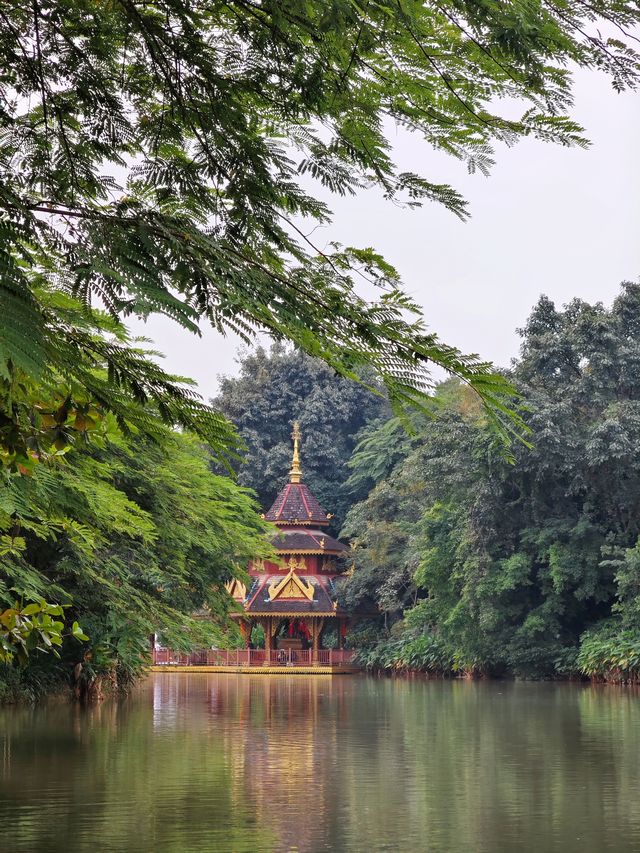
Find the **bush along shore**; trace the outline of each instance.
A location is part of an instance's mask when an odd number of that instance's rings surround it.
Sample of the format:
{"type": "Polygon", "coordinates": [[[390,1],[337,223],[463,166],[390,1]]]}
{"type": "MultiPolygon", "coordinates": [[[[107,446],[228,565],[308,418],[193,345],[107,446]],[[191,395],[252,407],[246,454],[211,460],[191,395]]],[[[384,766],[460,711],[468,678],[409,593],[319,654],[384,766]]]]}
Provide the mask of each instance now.
{"type": "MultiPolygon", "coordinates": [[[[481,662],[463,659],[459,654],[449,649],[436,637],[426,634],[420,634],[414,637],[387,638],[358,650],[356,660],[371,673],[381,675],[405,675],[420,674],[436,678],[465,678],[474,679],[510,676],[510,672],[485,665],[481,662]]],[[[629,631],[608,634],[602,629],[584,634],[579,648],[565,650],[564,654],[555,661],[555,672],[537,676],[559,680],[628,685],[640,684],[640,635],[629,631]]]]}

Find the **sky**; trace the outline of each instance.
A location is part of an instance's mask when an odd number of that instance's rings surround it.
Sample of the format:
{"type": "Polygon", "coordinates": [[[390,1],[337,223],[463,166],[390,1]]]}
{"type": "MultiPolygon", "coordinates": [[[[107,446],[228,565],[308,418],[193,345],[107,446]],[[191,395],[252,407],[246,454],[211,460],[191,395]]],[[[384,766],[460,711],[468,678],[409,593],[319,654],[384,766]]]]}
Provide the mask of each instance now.
{"type": "MultiPolygon", "coordinates": [[[[640,149],[640,93],[615,93],[606,78],[590,71],[577,73],[573,117],[582,124],[592,144],[589,149],[568,148],[527,140],[511,148],[499,147],[491,176],[468,175],[462,164],[436,152],[416,136],[392,132],[398,168],[421,173],[430,180],[452,184],[470,203],[471,220],[464,223],[434,202],[413,210],[398,208],[370,189],[350,199],[323,196],[334,212],[333,224],[314,231],[313,240],[320,249],[331,241],[354,246],[372,246],[399,270],[406,290],[423,308],[427,324],[445,342],[505,367],[518,354],[519,340],[516,329],[524,324],[533,305],[543,292],[560,306],[574,297],[611,304],[623,280],[640,280],[640,171],[637,153],[640,149]]],[[[195,379],[204,398],[216,395],[219,375],[236,375],[239,339],[204,329],[201,339],[181,330],[171,321],[156,317],[148,322],[129,324],[134,332],[151,338],[165,357],[162,365],[172,372],[195,379]]]]}

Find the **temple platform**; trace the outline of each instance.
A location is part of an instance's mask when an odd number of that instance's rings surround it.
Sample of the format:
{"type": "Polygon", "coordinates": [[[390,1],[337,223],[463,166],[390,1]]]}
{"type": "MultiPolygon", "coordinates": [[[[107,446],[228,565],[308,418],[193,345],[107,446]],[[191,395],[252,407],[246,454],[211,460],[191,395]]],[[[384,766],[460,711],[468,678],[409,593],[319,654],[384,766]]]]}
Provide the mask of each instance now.
{"type": "Polygon", "coordinates": [[[283,649],[267,651],[260,649],[208,650],[185,654],[166,649],[155,648],[153,652],[152,672],[225,673],[282,674],[352,674],[361,671],[361,667],[355,662],[353,652],[348,650],[317,650],[315,657],[312,650],[283,649]]]}
{"type": "Polygon", "coordinates": [[[361,667],[344,665],[338,665],[330,667],[324,666],[290,667],[292,668],[269,666],[210,666],[152,665],[150,671],[156,673],[162,672],[181,673],[233,673],[273,675],[324,675],[353,674],[361,672],[361,667]]]}

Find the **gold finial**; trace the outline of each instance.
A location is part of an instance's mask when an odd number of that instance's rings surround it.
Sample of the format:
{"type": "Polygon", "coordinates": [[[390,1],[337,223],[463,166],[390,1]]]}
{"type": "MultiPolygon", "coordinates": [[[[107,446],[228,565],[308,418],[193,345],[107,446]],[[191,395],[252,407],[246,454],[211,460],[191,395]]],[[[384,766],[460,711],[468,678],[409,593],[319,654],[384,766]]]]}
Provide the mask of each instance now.
{"type": "Polygon", "coordinates": [[[295,421],[293,425],[292,437],[293,439],[293,453],[292,466],[290,472],[290,483],[300,483],[302,474],[300,463],[299,443],[301,438],[301,434],[299,422],[295,421]]]}

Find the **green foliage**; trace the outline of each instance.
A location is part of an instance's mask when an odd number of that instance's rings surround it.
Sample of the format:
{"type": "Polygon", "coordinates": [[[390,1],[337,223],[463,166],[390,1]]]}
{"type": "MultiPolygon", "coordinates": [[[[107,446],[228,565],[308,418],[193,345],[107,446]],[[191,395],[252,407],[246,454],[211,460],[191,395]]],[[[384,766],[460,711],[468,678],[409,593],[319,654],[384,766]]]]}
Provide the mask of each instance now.
{"type": "MultiPolygon", "coordinates": [[[[526,403],[525,417],[532,431],[533,449],[516,448],[513,466],[497,455],[481,411],[466,408],[449,382],[440,419],[422,425],[396,465],[348,515],[344,530],[355,545],[353,573],[343,592],[350,605],[377,603],[385,613],[387,627],[404,615],[400,637],[394,640],[397,652],[418,633],[436,637],[450,649],[455,668],[470,673],[510,673],[523,677],[587,674],[622,680],[635,677],[633,650],[639,626],[640,444],[640,286],[626,283],[611,309],[574,300],[560,312],[543,296],[523,331],[522,354],[511,375],[526,403]],[[594,627],[615,614],[605,633],[594,627]]],[[[354,468],[375,469],[371,458],[355,454],[354,468]]],[[[383,471],[388,456],[382,434],[378,434],[383,471]]]]}
{"type": "Polygon", "coordinates": [[[352,457],[350,483],[369,482],[374,471],[385,472],[365,500],[355,504],[348,515],[341,534],[350,539],[354,552],[356,570],[341,590],[341,598],[349,608],[376,605],[392,620],[416,602],[417,590],[415,576],[429,547],[421,535],[421,525],[429,523],[429,518],[421,519],[425,505],[432,500],[456,500],[466,487],[471,425],[478,422],[483,425],[487,422],[476,408],[467,409],[468,391],[458,385],[454,402],[447,402],[453,392],[448,382],[436,388],[432,408],[440,413],[436,419],[414,419],[411,437],[400,431],[398,421],[392,420],[365,435],[352,457]],[[445,487],[440,465],[444,466],[448,476],[445,487]],[[427,447],[427,440],[433,441],[433,447],[427,447]]]}
{"type": "Polygon", "coordinates": [[[121,323],[103,312],[91,310],[65,294],[40,288],[38,292],[51,322],[47,327],[46,364],[42,371],[26,372],[9,360],[0,379],[0,457],[3,467],[29,475],[37,463],[64,454],[75,445],[83,446],[94,431],[100,431],[106,414],[111,413],[123,433],[140,433],[161,440],[165,425],[182,427],[206,440],[222,461],[237,456],[237,437],[229,422],[201,402],[187,380],[167,374],[153,359],[158,353],[144,349],[131,339],[121,323]]]}
{"type": "Polygon", "coordinates": [[[454,660],[450,651],[439,637],[426,633],[422,633],[415,636],[404,635],[397,638],[384,639],[373,646],[360,649],[356,654],[357,659],[369,669],[401,672],[406,671],[421,671],[436,675],[446,675],[456,670],[454,660]]]}
{"type": "Polygon", "coordinates": [[[612,682],[638,682],[640,678],[640,631],[628,629],[622,631],[617,621],[609,624],[598,626],[583,635],[577,662],[580,671],[589,677],[612,682]]]}
{"type": "Polygon", "coordinates": [[[16,666],[15,663],[9,664],[0,664],[0,705],[14,703],[32,703],[48,695],[64,692],[68,687],[66,680],[62,678],[59,668],[51,665],[51,655],[31,655],[27,666],[16,666]]]}
{"type": "MultiPolygon", "coordinates": [[[[0,449],[3,464],[0,521],[3,573],[0,594],[7,604],[11,588],[39,600],[43,595],[93,616],[86,624],[95,661],[101,648],[114,661],[125,611],[134,637],[121,656],[139,660],[136,637],[159,626],[169,639],[210,636],[204,624],[184,615],[205,604],[217,615],[229,604],[219,587],[234,571],[232,554],[243,560],[261,548],[251,497],[222,478],[211,478],[202,454],[189,438],[166,438],[166,427],[178,427],[208,443],[220,460],[233,457],[239,446],[231,425],[127,338],[121,318],[162,313],[196,334],[201,319],[251,340],[259,329],[327,362],[334,371],[383,393],[401,418],[409,407],[431,408],[429,368],[435,363],[467,384],[485,405],[480,453],[496,452],[490,425],[504,442],[525,429],[510,384],[476,356],[466,356],[429,333],[393,268],[371,248],[315,247],[306,234],[331,219],[330,209],[301,186],[311,178],[321,190],[344,195],[374,185],[396,203],[442,202],[457,216],[466,217],[465,201],[450,186],[396,169],[386,129],[390,120],[483,173],[491,166],[494,145],[530,136],[567,145],[584,144],[580,129],[566,114],[571,102],[569,65],[603,68],[618,89],[636,84],[639,58],[625,30],[638,22],[638,5],[625,2],[563,5],[462,3],[456,9],[421,3],[298,2],[227,3],[160,0],[152,4],[75,0],[6,3],[0,14],[0,449]],[[593,27],[601,16],[618,27],[619,37],[605,40],[593,27]],[[382,291],[372,302],[357,290],[362,280],[382,291]],[[496,109],[508,100],[509,116],[496,109]]],[[[600,537],[604,522],[585,509],[588,520],[572,518],[559,535],[538,541],[552,594],[572,604],[577,627],[586,601],[607,602],[613,569],[602,584],[590,556],[583,584],[566,549],[600,537]]],[[[400,462],[402,491],[397,508],[408,513],[406,523],[392,518],[378,543],[376,573],[386,552],[396,563],[395,576],[382,592],[388,615],[418,594],[412,577],[420,562],[414,506],[422,488],[400,462]]],[[[636,414],[624,401],[613,401],[601,434],[592,436],[604,463],[612,449],[626,467],[636,414]]],[[[495,557],[483,551],[468,558],[478,576],[463,604],[490,637],[497,629],[488,601],[495,590],[482,573],[495,557]],[[481,607],[474,599],[475,588],[488,597],[481,607]]],[[[460,411],[447,439],[451,450],[471,428],[460,411]]],[[[470,473],[479,482],[485,473],[469,436],[470,473]]],[[[610,547],[631,547],[634,521],[610,547]]],[[[526,633],[544,632],[545,616],[530,617],[526,633]]],[[[477,531],[472,524],[460,546],[474,552],[477,531]]],[[[389,454],[376,473],[396,463],[389,454]]],[[[466,590],[463,571],[453,585],[466,590]]],[[[351,485],[364,488],[355,470],[351,485]]]]}
{"type": "MultiPolygon", "coordinates": [[[[57,647],[62,646],[64,635],[64,611],[60,605],[51,605],[42,600],[22,606],[17,602],[14,607],[0,611],[0,664],[9,664],[15,659],[23,665],[27,663],[31,652],[35,651],[52,652],[59,657],[57,647]]],[[[75,620],[69,632],[70,636],[79,641],[89,640],[75,620]]]]}
{"type": "MultiPolygon", "coordinates": [[[[388,416],[389,410],[384,400],[361,385],[339,377],[322,361],[311,358],[298,350],[289,350],[275,344],[268,353],[260,348],[241,357],[239,377],[222,377],[219,396],[213,401],[214,406],[234,424],[246,448],[238,474],[238,482],[255,490],[261,505],[267,510],[282,486],[291,464],[291,430],[293,420],[299,420],[302,431],[302,450],[304,478],[323,506],[335,515],[334,528],[338,530],[354,497],[353,487],[345,485],[349,472],[347,464],[361,430],[375,419],[388,416]]],[[[361,489],[359,493],[363,498],[367,493],[361,489]]]]}
{"type": "MultiPolygon", "coordinates": [[[[201,401],[185,381],[165,373],[148,353],[129,340],[120,319],[162,313],[196,334],[201,319],[250,341],[259,329],[327,362],[334,371],[384,394],[400,417],[411,407],[429,408],[430,368],[435,363],[467,384],[487,406],[487,419],[504,443],[524,429],[509,383],[489,365],[443,344],[425,326],[416,305],[403,292],[396,271],[372,249],[335,246],[320,251],[305,234],[331,218],[330,209],[301,186],[311,178],[321,190],[344,195],[373,185],[398,204],[436,200],[464,219],[466,203],[452,187],[395,168],[385,128],[389,120],[485,173],[491,165],[494,144],[530,136],[563,144],[584,144],[580,128],[565,114],[572,100],[567,64],[603,68],[619,89],[636,83],[639,59],[624,31],[639,19],[631,3],[565,4],[562,9],[527,3],[449,8],[419,3],[217,3],[164,0],[151,4],[78,0],[40,0],[8,4],[0,13],[0,501],[1,597],[15,585],[20,595],[53,598],[90,612],[93,650],[116,648],[123,630],[117,614],[130,613],[135,637],[157,625],[177,642],[177,624],[202,637],[202,628],[183,614],[202,603],[224,611],[224,596],[204,592],[230,575],[231,539],[242,559],[258,547],[250,497],[219,479],[205,487],[193,448],[174,451],[193,493],[150,470],[168,471],[164,427],[178,427],[206,442],[220,461],[236,457],[239,441],[230,423],[201,401]],[[615,23],[628,43],[586,32],[599,15],[615,23]],[[102,453],[100,442],[115,442],[116,426],[129,443],[113,455],[102,453]],[[520,118],[496,111],[501,100],[524,106],[520,118]],[[362,280],[382,291],[372,302],[357,290],[362,280]],[[173,512],[173,502],[195,511],[192,517],[173,512]],[[214,518],[201,509],[203,502],[219,505],[214,518]],[[149,463],[136,469],[139,452],[149,463]]],[[[412,557],[389,590],[388,609],[403,597],[412,557]]],[[[140,659],[135,640],[125,658],[140,659]]],[[[354,471],[353,488],[365,488],[354,471]]],[[[567,575],[559,559],[556,576],[567,575]]]]}
{"type": "Polygon", "coordinates": [[[406,453],[410,439],[405,424],[397,418],[390,418],[382,422],[376,421],[366,426],[358,436],[359,440],[352,456],[347,464],[352,471],[346,485],[352,498],[363,492],[366,494],[379,481],[389,474],[406,453]]]}
{"type": "MultiPolygon", "coordinates": [[[[69,619],[80,621],[90,640],[85,644],[50,638],[60,650],[60,662],[50,662],[63,681],[77,664],[76,681],[92,684],[101,677],[124,687],[138,675],[148,656],[148,637],[157,631],[176,648],[232,641],[235,630],[227,618],[232,603],[223,585],[234,576],[244,577],[244,566],[252,556],[270,553],[253,497],[229,478],[211,474],[208,455],[193,436],[165,431],[161,443],[140,436],[124,438],[108,415],[105,419],[105,435],[54,463],[37,465],[30,477],[6,473],[0,513],[0,533],[6,546],[0,582],[0,600],[9,603],[16,593],[30,599],[47,596],[68,608],[69,619]]],[[[60,606],[50,612],[62,613],[60,606]]]]}
{"type": "Polygon", "coordinates": [[[265,648],[265,634],[264,629],[262,625],[253,625],[251,632],[251,643],[253,648],[265,648]]]}
{"type": "MultiPolygon", "coordinates": [[[[120,387],[155,403],[163,416],[198,432],[201,411],[189,393],[130,351],[90,334],[79,319],[68,322],[69,297],[83,311],[96,299],[114,316],[164,314],[197,334],[200,319],[250,340],[259,328],[327,361],[338,373],[356,379],[364,365],[374,367],[394,407],[423,404],[432,363],[468,381],[485,402],[503,436],[523,426],[510,410],[510,386],[489,365],[443,344],[423,324],[416,307],[402,290],[395,270],[371,248],[315,247],[307,234],[332,217],[327,205],[302,187],[310,180],[322,191],[346,195],[375,185],[392,201],[412,206],[434,199],[465,219],[466,203],[453,188],[422,175],[399,171],[393,161],[389,121],[485,174],[491,168],[494,145],[531,137],[567,145],[585,145],[580,128],[567,114],[571,101],[570,65],[605,70],[618,90],[637,83],[638,55],[626,30],[638,22],[638,6],[632,2],[564,3],[561,7],[522,0],[508,4],[461,3],[454,7],[412,2],[229,2],[160,1],[150,4],[80,0],[39,0],[7,4],[0,20],[0,378],[11,383],[13,370],[41,379],[51,369],[73,379],[93,399],[96,380],[86,359],[109,363],[109,381],[100,388],[105,405],[117,407],[120,387]],[[365,299],[357,290],[363,279],[383,290],[377,302],[365,299]],[[616,38],[604,39],[596,27],[601,17],[616,25],[616,38]]],[[[231,437],[220,422],[209,423],[212,446],[223,453],[231,437]]]]}

